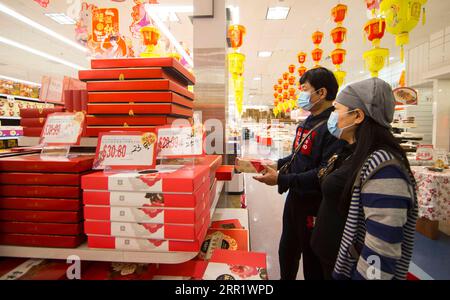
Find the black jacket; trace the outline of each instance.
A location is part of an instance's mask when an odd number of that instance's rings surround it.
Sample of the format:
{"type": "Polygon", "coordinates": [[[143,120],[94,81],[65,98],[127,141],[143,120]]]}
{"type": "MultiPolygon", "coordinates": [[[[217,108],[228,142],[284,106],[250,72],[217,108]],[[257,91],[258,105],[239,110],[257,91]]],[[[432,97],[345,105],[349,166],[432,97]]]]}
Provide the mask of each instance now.
{"type": "MultiPolygon", "coordinates": [[[[332,136],[327,127],[326,122],[313,132],[295,158],[290,168],[289,174],[278,176],[278,192],[281,194],[289,190],[289,192],[287,200],[302,201],[301,207],[310,215],[316,215],[322,198],[318,176],[318,172],[322,167],[326,166],[329,159],[332,155],[340,150],[347,143],[332,136]]],[[[334,107],[331,107],[317,116],[311,115],[302,123],[298,127],[296,131],[296,137],[293,144],[293,152],[303,136],[306,136],[313,127],[320,122],[328,119],[332,111],[334,111],[334,107]]],[[[293,153],[288,157],[278,160],[278,170],[285,163],[291,160],[293,153]]]]}

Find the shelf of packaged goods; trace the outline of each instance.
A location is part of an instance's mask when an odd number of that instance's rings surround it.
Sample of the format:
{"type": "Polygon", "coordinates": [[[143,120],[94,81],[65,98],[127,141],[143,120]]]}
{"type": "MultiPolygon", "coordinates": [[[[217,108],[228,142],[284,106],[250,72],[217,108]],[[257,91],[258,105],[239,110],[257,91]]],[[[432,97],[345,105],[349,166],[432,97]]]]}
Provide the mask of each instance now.
{"type": "MultiPolygon", "coordinates": [[[[149,263],[176,264],[186,262],[196,257],[198,253],[192,252],[172,252],[164,253],[148,252],[126,251],[103,249],[94,249],[88,248],[86,243],[75,249],[36,247],[26,247],[18,246],[0,245],[0,257],[15,257],[65,260],[72,255],[79,257],[83,261],[96,261],[117,262],[140,263],[149,263]]],[[[211,215],[213,214],[224,185],[223,181],[217,182],[217,192],[211,208],[211,215]]]]}
{"type": "Polygon", "coordinates": [[[16,95],[0,94],[1,99],[2,98],[18,100],[34,102],[42,102],[37,98],[33,98],[21,96],[16,95]]]}
{"type": "MultiPolygon", "coordinates": [[[[37,146],[39,143],[40,137],[29,137],[23,136],[19,138],[19,146],[22,147],[28,147],[37,146]]],[[[94,137],[83,137],[82,136],[81,141],[79,146],[84,147],[96,147],[97,145],[97,141],[98,139],[94,137]]]]}

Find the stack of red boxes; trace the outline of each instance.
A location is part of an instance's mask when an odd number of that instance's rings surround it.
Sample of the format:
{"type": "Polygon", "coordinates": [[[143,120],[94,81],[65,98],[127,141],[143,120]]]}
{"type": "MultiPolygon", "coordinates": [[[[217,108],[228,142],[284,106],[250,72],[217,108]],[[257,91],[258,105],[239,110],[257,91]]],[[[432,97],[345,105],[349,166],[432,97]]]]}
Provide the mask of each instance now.
{"type": "Polygon", "coordinates": [[[96,136],[100,133],[114,130],[131,131],[145,131],[155,126],[170,125],[175,118],[191,118],[193,114],[193,106],[194,94],[188,90],[188,86],[195,83],[195,77],[176,60],[172,58],[132,58],[130,59],[104,59],[92,60],[92,70],[79,71],[79,79],[87,82],[88,96],[87,136],[96,136]]]}
{"type": "Polygon", "coordinates": [[[122,250],[159,252],[199,252],[200,248],[210,224],[212,196],[216,194],[216,187],[215,180],[211,185],[209,165],[162,165],[157,167],[158,172],[113,173],[97,172],[82,177],[82,184],[84,201],[85,231],[88,236],[88,246],[92,248],[108,248],[122,250]]]}
{"type": "Polygon", "coordinates": [[[63,112],[65,108],[61,107],[52,108],[36,109],[38,108],[30,109],[21,109],[20,111],[21,119],[20,124],[23,128],[23,135],[31,137],[39,137],[44,126],[48,115],[57,112],[63,112]]]}
{"type": "Polygon", "coordinates": [[[82,222],[81,189],[81,176],[92,169],[93,156],[79,156],[63,160],[54,160],[42,159],[39,154],[33,154],[4,158],[0,159],[0,244],[27,246],[56,247],[68,248],[77,247],[84,239],[82,222]]]}

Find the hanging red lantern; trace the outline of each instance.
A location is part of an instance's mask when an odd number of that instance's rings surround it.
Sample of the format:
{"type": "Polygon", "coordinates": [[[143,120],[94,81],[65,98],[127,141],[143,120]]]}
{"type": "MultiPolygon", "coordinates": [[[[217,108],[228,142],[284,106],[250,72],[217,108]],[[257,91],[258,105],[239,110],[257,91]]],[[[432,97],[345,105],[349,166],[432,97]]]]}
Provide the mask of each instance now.
{"type": "Polygon", "coordinates": [[[283,95],[281,94],[279,94],[277,98],[277,99],[280,104],[283,100],[283,95]]]}
{"type": "Polygon", "coordinates": [[[295,88],[290,88],[289,91],[289,96],[293,97],[294,95],[295,97],[295,92],[296,92],[295,88]]]}
{"type": "Polygon", "coordinates": [[[283,91],[283,87],[281,86],[279,86],[277,90],[277,91],[280,95],[283,91]]]}
{"type": "Polygon", "coordinates": [[[283,85],[283,89],[286,90],[288,90],[289,86],[289,83],[287,82],[286,81],[283,85]]]}
{"type": "Polygon", "coordinates": [[[347,29],[344,27],[336,27],[331,31],[331,35],[333,42],[333,43],[337,45],[337,47],[340,47],[340,43],[341,45],[344,41],[346,37],[347,29]]]}
{"type": "Polygon", "coordinates": [[[332,63],[335,65],[340,65],[344,62],[346,53],[346,50],[342,49],[336,49],[331,52],[332,63]]]}
{"type": "Polygon", "coordinates": [[[307,69],[306,67],[302,66],[300,67],[299,67],[298,71],[299,77],[301,77],[306,73],[307,69]]]}
{"type": "Polygon", "coordinates": [[[321,61],[323,53],[323,50],[319,48],[317,48],[312,51],[312,58],[315,63],[316,61],[316,67],[320,61],[321,61]]]}
{"type": "Polygon", "coordinates": [[[333,7],[332,12],[333,21],[336,23],[341,24],[344,20],[346,16],[347,10],[348,9],[346,5],[342,4],[338,4],[337,6],[333,7]]]}
{"type": "Polygon", "coordinates": [[[295,70],[295,65],[291,64],[292,65],[289,65],[288,69],[290,74],[294,74],[295,70]]]}
{"type": "Polygon", "coordinates": [[[290,73],[287,72],[283,73],[282,77],[284,81],[287,81],[289,76],[289,74],[290,73]]]}
{"type": "Polygon", "coordinates": [[[283,79],[279,78],[278,80],[278,84],[281,85],[283,84],[283,79]]]}
{"type": "Polygon", "coordinates": [[[319,31],[315,31],[317,32],[314,32],[312,36],[313,44],[317,47],[321,44],[323,37],[323,33],[319,31]]]}
{"type": "Polygon", "coordinates": [[[373,42],[374,46],[378,48],[380,41],[384,36],[386,28],[386,23],[384,19],[381,19],[375,18],[370,20],[365,24],[364,29],[364,30],[369,41],[373,42]]]}
{"type": "MultiPolygon", "coordinates": [[[[295,80],[296,80],[295,76],[290,76],[288,80],[289,84],[290,85],[294,85],[295,84],[295,80]]],[[[295,72],[295,69],[294,70],[295,72]]]]}
{"type": "Polygon", "coordinates": [[[283,99],[288,99],[289,95],[287,91],[283,92],[283,99]]]}
{"type": "Polygon", "coordinates": [[[279,93],[276,92],[273,94],[275,99],[279,98],[278,97],[279,93]]]}
{"type": "Polygon", "coordinates": [[[278,85],[275,84],[273,87],[274,91],[277,91],[278,89],[278,85]]]}
{"type": "Polygon", "coordinates": [[[299,52],[297,55],[298,59],[298,61],[300,64],[304,64],[306,60],[307,55],[306,53],[302,51],[303,52],[299,52]]]}

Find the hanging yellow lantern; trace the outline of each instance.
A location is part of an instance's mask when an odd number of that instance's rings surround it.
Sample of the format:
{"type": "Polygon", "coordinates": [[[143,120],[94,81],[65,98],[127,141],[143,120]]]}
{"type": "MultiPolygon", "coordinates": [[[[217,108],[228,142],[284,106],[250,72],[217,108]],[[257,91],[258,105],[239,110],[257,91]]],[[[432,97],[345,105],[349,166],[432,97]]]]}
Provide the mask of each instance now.
{"type": "Polygon", "coordinates": [[[152,57],[157,57],[158,55],[154,53],[155,47],[157,46],[160,36],[160,32],[157,27],[151,26],[145,26],[140,29],[140,32],[143,39],[143,42],[146,47],[145,51],[140,54],[141,57],[149,58],[152,57]]]}
{"type": "Polygon", "coordinates": [[[244,64],[246,57],[244,54],[238,53],[229,53],[228,56],[229,71],[231,74],[235,74],[242,75],[244,72],[244,64]]]}
{"type": "MultiPolygon", "coordinates": [[[[422,11],[422,6],[426,4],[427,0],[383,0],[380,5],[380,10],[386,19],[386,27],[387,31],[396,36],[396,45],[401,47],[401,60],[403,63],[404,57],[404,46],[409,43],[409,32],[413,30],[419,22],[422,11]]],[[[425,23],[426,16],[425,15],[425,8],[423,8],[423,23],[425,23]]]]}
{"type": "Polygon", "coordinates": [[[374,77],[378,77],[378,75],[379,71],[383,68],[387,59],[389,55],[389,49],[383,48],[373,48],[373,49],[366,51],[363,55],[363,57],[365,61],[365,65],[367,69],[371,72],[371,76],[374,77]]]}
{"type": "Polygon", "coordinates": [[[341,87],[343,84],[346,76],[346,72],[345,71],[337,70],[338,71],[334,71],[334,74],[338,83],[339,86],[341,87]]]}

